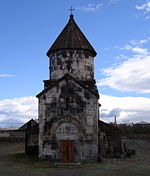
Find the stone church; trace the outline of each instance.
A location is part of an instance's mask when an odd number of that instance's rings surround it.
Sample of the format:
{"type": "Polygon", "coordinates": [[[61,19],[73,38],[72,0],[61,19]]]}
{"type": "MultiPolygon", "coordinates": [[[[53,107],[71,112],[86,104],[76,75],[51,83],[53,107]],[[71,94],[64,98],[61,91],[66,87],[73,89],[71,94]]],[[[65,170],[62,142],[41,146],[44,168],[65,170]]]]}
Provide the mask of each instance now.
{"type": "MultiPolygon", "coordinates": [[[[38,101],[38,125],[30,130],[27,130],[26,136],[26,153],[32,154],[34,152],[38,155],[40,159],[47,159],[51,161],[72,162],[93,162],[97,161],[101,151],[103,151],[103,148],[100,143],[101,138],[99,124],[100,124],[99,117],[99,108],[100,104],[98,103],[99,95],[94,78],[94,57],[96,56],[96,52],[84,35],[76,23],[72,14],[71,14],[68,22],[60,34],[50,48],[47,53],[49,60],[49,79],[44,81],[44,90],[37,95],[38,101]],[[35,152],[35,145],[37,151],[35,152]]],[[[120,139],[118,143],[120,146],[120,139]]]]}

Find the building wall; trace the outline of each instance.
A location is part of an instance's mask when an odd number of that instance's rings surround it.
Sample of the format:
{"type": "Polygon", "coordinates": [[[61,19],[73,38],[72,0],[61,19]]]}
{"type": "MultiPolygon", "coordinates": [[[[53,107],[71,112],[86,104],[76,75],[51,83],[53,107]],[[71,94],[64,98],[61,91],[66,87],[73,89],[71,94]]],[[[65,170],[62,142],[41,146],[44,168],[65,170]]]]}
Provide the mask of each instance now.
{"type": "Polygon", "coordinates": [[[78,50],[60,50],[50,55],[50,79],[55,80],[56,80],[68,73],[69,74],[75,78],[81,80],[92,80],[94,77],[94,69],[93,67],[94,63],[93,57],[88,51],[78,50]]]}
{"type": "Polygon", "coordinates": [[[40,125],[36,124],[33,126],[28,127],[25,131],[25,153],[31,155],[38,155],[39,146],[37,145],[39,145],[38,142],[39,130],[39,126],[40,125]]]}
{"type": "Polygon", "coordinates": [[[98,98],[92,93],[88,90],[77,83],[71,78],[66,78],[68,79],[60,81],[57,85],[53,87],[44,94],[40,96],[39,101],[39,156],[42,160],[47,158],[51,160],[56,160],[60,161],[61,158],[60,149],[61,151],[60,144],[62,140],[70,140],[74,141],[75,151],[75,161],[97,161],[98,151],[98,98]]]}
{"type": "Polygon", "coordinates": [[[121,135],[121,130],[120,130],[116,127],[110,124],[104,123],[106,122],[99,121],[99,131],[98,129],[99,133],[99,152],[101,156],[114,157],[118,157],[120,154],[120,157],[122,152],[121,135]]]}
{"type": "Polygon", "coordinates": [[[21,130],[20,131],[18,130],[0,130],[0,143],[7,142],[24,142],[25,136],[25,132],[21,130]]]}

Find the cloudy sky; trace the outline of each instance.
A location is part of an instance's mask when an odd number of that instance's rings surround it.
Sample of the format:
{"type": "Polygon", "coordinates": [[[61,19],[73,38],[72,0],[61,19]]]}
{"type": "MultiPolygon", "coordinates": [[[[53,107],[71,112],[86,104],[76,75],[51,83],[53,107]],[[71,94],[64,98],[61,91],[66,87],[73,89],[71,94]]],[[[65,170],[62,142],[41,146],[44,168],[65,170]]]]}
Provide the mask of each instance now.
{"type": "Polygon", "coordinates": [[[57,0],[53,1],[45,0],[0,0],[0,52],[0,127],[11,126],[18,126],[32,118],[37,118],[37,100],[35,97],[43,88],[43,80],[48,79],[48,59],[46,56],[46,52],[68,21],[70,12],[67,10],[72,6],[75,8],[74,15],[75,20],[90,42],[98,53],[95,59],[95,77],[100,94],[101,111],[101,119],[107,122],[113,122],[116,115],[118,123],[128,123],[142,121],[150,122],[150,32],[150,0],[62,0],[64,1],[57,0]]]}

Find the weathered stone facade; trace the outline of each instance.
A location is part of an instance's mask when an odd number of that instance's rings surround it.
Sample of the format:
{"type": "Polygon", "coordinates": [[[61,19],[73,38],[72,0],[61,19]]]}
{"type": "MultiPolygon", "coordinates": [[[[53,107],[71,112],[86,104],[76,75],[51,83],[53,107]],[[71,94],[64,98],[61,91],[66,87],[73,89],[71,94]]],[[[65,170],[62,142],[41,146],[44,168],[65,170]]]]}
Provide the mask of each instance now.
{"type": "Polygon", "coordinates": [[[39,140],[40,143],[39,148],[39,154],[40,158],[50,157],[53,160],[60,160],[61,156],[61,150],[60,141],[65,140],[70,140],[74,141],[75,155],[75,161],[80,161],[97,160],[98,152],[98,146],[97,148],[98,140],[98,108],[98,98],[94,92],[88,90],[88,88],[83,84],[82,84],[69,75],[65,75],[65,76],[39,97],[39,131],[40,129],[39,140]]]}
{"type": "Polygon", "coordinates": [[[96,53],[83,34],[78,27],[73,19],[73,15],[71,15],[68,23],[62,32],[51,47],[47,54],[50,60],[50,79],[44,81],[44,90],[36,96],[39,98],[39,113],[38,117],[39,121],[39,158],[54,161],[70,162],[91,161],[97,161],[98,157],[98,128],[99,106],[98,101],[99,97],[94,78],[94,62],[93,60],[96,53]]]}
{"type": "Polygon", "coordinates": [[[75,78],[79,80],[93,80],[94,78],[94,67],[93,69],[94,63],[93,56],[87,50],[86,52],[82,50],[63,50],[51,54],[50,57],[50,79],[55,80],[60,78],[66,74],[68,73],[69,74],[75,78]]]}

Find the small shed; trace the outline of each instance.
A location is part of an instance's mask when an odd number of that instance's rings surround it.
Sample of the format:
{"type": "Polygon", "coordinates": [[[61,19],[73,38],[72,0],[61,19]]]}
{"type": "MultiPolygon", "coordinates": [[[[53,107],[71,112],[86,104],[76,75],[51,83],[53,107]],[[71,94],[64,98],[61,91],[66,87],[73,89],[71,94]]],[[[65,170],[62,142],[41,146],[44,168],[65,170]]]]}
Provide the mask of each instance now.
{"type": "Polygon", "coordinates": [[[99,152],[101,156],[108,157],[115,157],[120,156],[122,152],[121,135],[121,130],[112,124],[109,124],[99,120],[98,122],[99,130],[99,136],[98,134],[99,142],[99,152]]]}
{"type": "Polygon", "coordinates": [[[30,120],[18,129],[18,130],[26,132],[25,133],[25,153],[29,155],[38,155],[38,139],[39,129],[39,125],[37,121],[32,119],[30,120]]]}
{"type": "Polygon", "coordinates": [[[36,125],[35,123],[34,125],[27,128],[25,132],[25,153],[29,155],[36,155],[37,157],[39,148],[38,140],[39,130],[39,125],[36,121],[36,125]]]}

